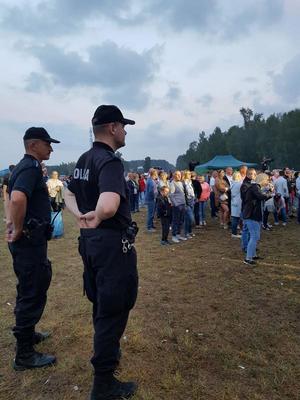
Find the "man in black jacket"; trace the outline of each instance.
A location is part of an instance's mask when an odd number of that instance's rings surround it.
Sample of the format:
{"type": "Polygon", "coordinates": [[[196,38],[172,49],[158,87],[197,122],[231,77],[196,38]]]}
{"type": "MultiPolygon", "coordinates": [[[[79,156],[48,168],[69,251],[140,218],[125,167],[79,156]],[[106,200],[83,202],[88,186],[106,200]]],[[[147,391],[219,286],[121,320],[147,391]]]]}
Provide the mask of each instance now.
{"type": "Polygon", "coordinates": [[[243,221],[244,225],[243,230],[243,240],[247,236],[248,240],[246,240],[247,248],[244,247],[247,252],[244,263],[248,265],[255,265],[255,260],[259,258],[256,254],[256,245],[260,238],[260,233],[262,218],[262,202],[270,198],[272,195],[266,195],[261,192],[260,187],[255,181],[256,175],[256,170],[252,168],[247,171],[247,175],[241,187],[242,211],[243,221]]]}

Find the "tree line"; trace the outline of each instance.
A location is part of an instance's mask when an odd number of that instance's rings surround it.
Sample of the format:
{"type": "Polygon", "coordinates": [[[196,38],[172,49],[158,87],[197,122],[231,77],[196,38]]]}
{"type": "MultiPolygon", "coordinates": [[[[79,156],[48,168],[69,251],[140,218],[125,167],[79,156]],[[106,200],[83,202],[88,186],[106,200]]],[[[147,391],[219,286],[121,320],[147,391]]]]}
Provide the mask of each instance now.
{"type": "MultiPolygon", "coordinates": [[[[127,161],[122,158],[122,154],[120,152],[116,152],[116,154],[121,160],[124,166],[125,172],[147,172],[152,167],[160,168],[166,171],[174,171],[175,169],[174,165],[170,164],[168,161],[159,159],[152,159],[148,156],[143,160],[135,160],[127,161]]],[[[47,166],[47,170],[49,175],[51,175],[52,171],[57,171],[61,175],[65,175],[67,176],[72,175],[76,164],[75,162],[71,162],[67,163],[64,162],[58,165],[47,166]]]]}
{"type": "Polygon", "coordinates": [[[193,141],[189,146],[188,150],[177,158],[176,168],[181,169],[187,168],[190,162],[196,161],[201,164],[207,162],[216,155],[225,155],[230,154],[240,160],[247,162],[252,162],[260,164],[264,156],[274,160],[271,164],[271,168],[282,168],[286,166],[299,170],[300,168],[300,110],[296,109],[285,113],[273,114],[265,119],[261,113],[255,113],[249,108],[241,108],[240,111],[244,121],[244,125],[240,127],[236,125],[230,127],[227,131],[222,131],[218,126],[209,137],[204,131],[199,133],[198,141],[193,141]]]}

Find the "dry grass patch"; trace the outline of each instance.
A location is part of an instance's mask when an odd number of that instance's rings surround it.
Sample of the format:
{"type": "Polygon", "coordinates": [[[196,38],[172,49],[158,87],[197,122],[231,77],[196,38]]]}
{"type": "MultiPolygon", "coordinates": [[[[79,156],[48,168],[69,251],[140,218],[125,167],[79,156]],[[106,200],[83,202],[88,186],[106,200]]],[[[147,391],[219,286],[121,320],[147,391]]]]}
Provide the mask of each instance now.
{"type": "MultiPolygon", "coordinates": [[[[232,239],[229,232],[220,229],[216,222],[210,220],[207,227],[196,231],[196,237],[184,243],[168,246],[161,246],[159,233],[147,234],[145,227],[145,210],[135,216],[140,226],[136,246],[138,253],[140,277],[138,302],[131,315],[127,329],[122,340],[123,356],[119,372],[121,379],[136,379],[140,385],[140,389],[134,400],[201,400],[299,400],[300,386],[300,345],[299,341],[300,281],[300,261],[299,228],[293,220],[286,228],[278,227],[272,232],[263,232],[259,253],[265,257],[254,270],[244,266],[238,240],[232,239]]],[[[53,264],[53,279],[49,292],[48,303],[39,328],[51,330],[53,336],[46,342],[39,346],[40,350],[56,354],[58,358],[57,366],[43,370],[17,373],[12,370],[11,365],[14,354],[14,339],[10,331],[13,324],[13,310],[15,299],[15,279],[5,241],[0,242],[0,304],[1,310],[0,331],[0,400],[65,400],[86,399],[91,386],[92,372],[89,360],[92,354],[92,338],[91,305],[82,294],[82,264],[77,252],[77,231],[67,211],[64,215],[66,234],[64,238],[49,243],[49,256],[53,264]]]]}

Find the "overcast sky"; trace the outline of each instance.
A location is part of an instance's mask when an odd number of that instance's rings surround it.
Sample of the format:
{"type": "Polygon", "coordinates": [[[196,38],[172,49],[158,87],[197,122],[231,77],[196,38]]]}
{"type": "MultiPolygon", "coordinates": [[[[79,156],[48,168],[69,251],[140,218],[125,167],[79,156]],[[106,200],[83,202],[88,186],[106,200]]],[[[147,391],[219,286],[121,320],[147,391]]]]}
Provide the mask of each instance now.
{"type": "Polygon", "coordinates": [[[117,104],[121,109],[125,117],[136,120],[136,126],[128,127],[127,146],[121,149],[124,159],[163,158],[174,163],[178,155],[185,152],[190,142],[198,139],[198,133],[203,130],[209,135],[217,125],[226,130],[233,124],[243,124],[238,110],[243,106],[268,115],[274,112],[283,112],[300,106],[300,0],[57,0],[0,0],[0,70],[1,96],[0,119],[1,144],[0,151],[0,169],[18,161],[23,154],[22,139],[25,130],[31,126],[44,126],[52,136],[62,141],[61,145],[56,145],[49,164],[78,160],[78,156],[89,147],[89,132],[91,117],[99,104],[117,104]]]}

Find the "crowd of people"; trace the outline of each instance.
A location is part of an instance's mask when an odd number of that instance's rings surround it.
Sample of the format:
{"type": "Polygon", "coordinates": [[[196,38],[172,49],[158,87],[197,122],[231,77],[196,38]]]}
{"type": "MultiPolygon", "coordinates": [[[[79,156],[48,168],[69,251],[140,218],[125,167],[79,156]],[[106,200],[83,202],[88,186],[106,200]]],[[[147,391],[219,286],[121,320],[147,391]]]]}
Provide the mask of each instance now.
{"type": "MultiPolygon", "coordinates": [[[[177,171],[168,173],[162,170],[151,168],[148,173],[141,174],[129,172],[126,178],[129,195],[131,213],[139,212],[141,207],[147,207],[147,213],[146,228],[148,233],[156,232],[154,221],[156,216],[160,220],[162,229],[161,244],[165,245],[187,240],[195,236],[193,230],[207,225],[207,213],[209,212],[212,220],[219,220],[220,229],[230,230],[232,238],[242,238],[242,248],[247,247],[243,238],[243,219],[242,208],[243,204],[241,188],[247,175],[248,168],[244,165],[235,171],[230,167],[198,175],[193,171],[177,171]]],[[[279,225],[286,226],[289,219],[295,217],[300,224],[300,173],[287,168],[279,170],[261,172],[251,181],[259,186],[259,190],[264,196],[261,206],[262,214],[260,220],[262,229],[270,231],[275,226],[279,225]],[[273,215],[273,227],[269,222],[269,214],[273,215]]],[[[47,167],[42,163],[43,177],[48,189],[52,212],[56,212],[64,208],[64,191],[72,179],[72,176],[60,176],[57,170],[48,175],[47,167]]],[[[8,177],[4,177],[2,187],[3,197],[5,197],[8,177]]],[[[11,173],[14,166],[10,165],[11,173]]]]}
{"type": "Polygon", "coordinates": [[[287,168],[277,170],[261,172],[243,165],[235,171],[230,167],[198,175],[193,171],[177,171],[170,173],[152,168],[148,174],[127,173],[127,183],[130,194],[130,204],[132,213],[139,211],[140,207],[147,206],[147,215],[146,226],[147,232],[151,233],[157,231],[154,222],[156,216],[161,222],[161,244],[166,245],[191,239],[194,235],[193,230],[207,225],[206,215],[208,211],[212,220],[219,220],[220,228],[231,231],[231,237],[241,239],[241,246],[245,254],[245,263],[253,265],[258,257],[256,253],[256,246],[260,236],[260,229],[272,230],[273,226],[269,222],[269,213],[273,215],[275,226],[281,224],[286,227],[289,218],[297,217],[297,222],[300,223],[300,173],[287,168]],[[250,251],[247,250],[250,245],[250,251]]]}

